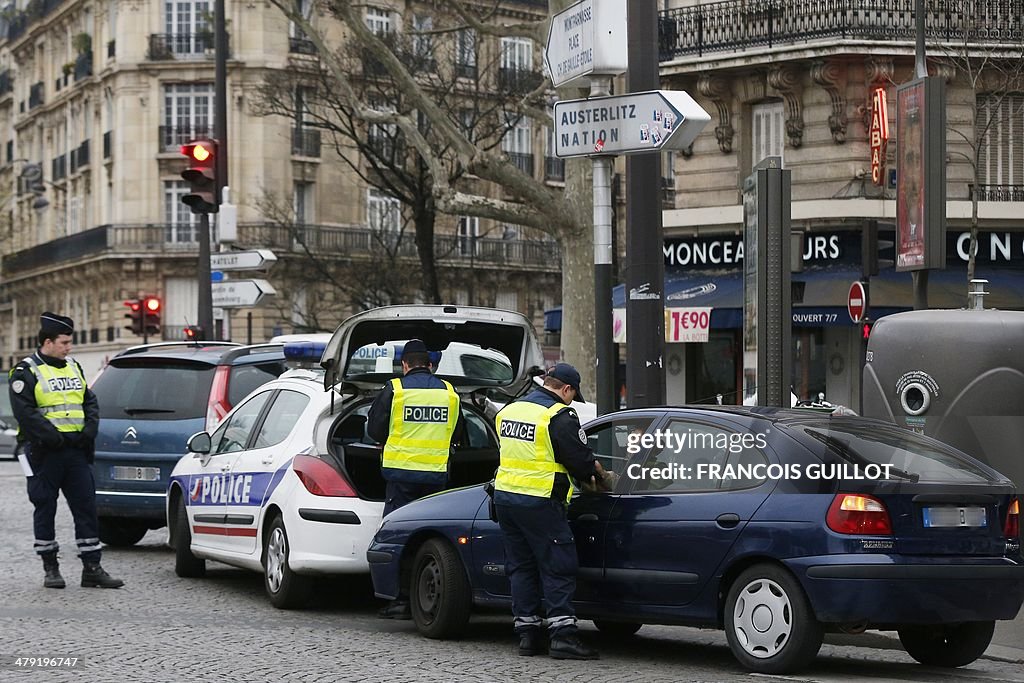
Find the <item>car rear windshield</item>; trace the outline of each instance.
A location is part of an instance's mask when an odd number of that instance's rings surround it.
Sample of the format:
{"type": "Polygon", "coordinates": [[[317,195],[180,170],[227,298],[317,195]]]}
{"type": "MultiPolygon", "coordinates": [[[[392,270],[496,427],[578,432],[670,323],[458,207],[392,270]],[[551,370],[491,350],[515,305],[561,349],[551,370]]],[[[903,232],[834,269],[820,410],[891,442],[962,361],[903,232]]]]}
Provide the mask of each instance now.
{"type": "Polygon", "coordinates": [[[113,363],[103,371],[92,388],[98,399],[101,418],[114,419],[173,420],[192,419],[206,416],[215,366],[210,364],[174,361],[113,363]]]}
{"type": "Polygon", "coordinates": [[[881,425],[875,422],[832,421],[800,426],[796,428],[825,445],[829,452],[850,463],[861,465],[890,465],[889,478],[895,480],[954,483],[991,483],[1001,481],[999,475],[961,453],[938,441],[897,426],[881,425]]]}
{"type": "MultiPolygon", "coordinates": [[[[430,360],[434,374],[448,381],[456,387],[468,385],[481,386],[507,386],[516,378],[510,360],[501,352],[461,342],[450,342],[443,351],[430,351],[430,360]]],[[[400,358],[406,343],[402,341],[363,345],[353,352],[346,366],[345,378],[354,381],[376,381],[382,384],[392,378],[404,375],[400,358]]]]}
{"type": "Polygon", "coordinates": [[[238,404],[247,396],[258,388],[281,375],[286,369],[284,361],[280,360],[273,360],[254,364],[236,365],[231,368],[228,386],[228,402],[233,406],[238,404]]]}

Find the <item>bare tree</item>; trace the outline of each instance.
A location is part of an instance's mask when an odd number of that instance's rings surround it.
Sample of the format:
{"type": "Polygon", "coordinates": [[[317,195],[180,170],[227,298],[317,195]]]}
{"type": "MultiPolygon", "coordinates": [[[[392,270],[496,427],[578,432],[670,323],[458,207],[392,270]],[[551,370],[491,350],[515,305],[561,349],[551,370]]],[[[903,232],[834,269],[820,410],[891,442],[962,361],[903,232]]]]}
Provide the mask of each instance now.
{"type": "Polygon", "coordinates": [[[971,206],[970,239],[968,252],[967,289],[975,274],[979,221],[978,212],[986,170],[986,155],[999,152],[995,147],[1001,143],[1014,144],[1002,127],[1011,121],[1019,120],[1024,112],[1024,43],[988,45],[979,45],[969,25],[963,25],[960,43],[942,43],[935,51],[942,55],[936,61],[952,70],[955,78],[961,79],[968,85],[970,101],[960,111],[967,111],[972,121],[948,120],[948,128],[959,142],[947,153],[966,162],[971,169],[972,185],[970,194],[971,206]]]}
{"type": "MultiPolygon", "coordinates": [[[[361,4],[345,0],[319,0],[317,12],[341,22],[348,40],[346,47],[334,50],[321,31],[289,0],[271,0],[315,45],[320,55],[326,88],[361,125],[394,127],[402,142],[414,151],[428,178],[433,210],[450,215],[466,215],[527,226],[554,237],[561,244],[563,291],[563,355],[581,369],[585,384],[592,388],[594,348],[592,313],[594,309],[590,183],[584,162],[568,163],[565,191],[549,187],[518,168],[495,144],[475,139],[450,111],[450,106],[436,97],[436,74],[415,71],[387,36],[378,36],[365,25],[361,4]],[[389,85],[400,95],[400,103],[382,104],[372,101],[352,77],[352,49],[388,74],[389,85]],[[468,175],[482,182],[471,183],[463,182],[468,175]]],[[[439,36],[470,28],[480,35],[528,37],[541,44],[546,40],[546,22],[502,23],[497,3],[479,3],[462,0],[437,0],[435,7],[447,9],[446,24],[434,30],[439,36]]],[[[543,121],[551,121],[545,105],[550,86],[546,80],[504,105],[517,114],[543,121]]],[[[549,0],[553,12],[568,4],[568,0],[549,0]]]]}

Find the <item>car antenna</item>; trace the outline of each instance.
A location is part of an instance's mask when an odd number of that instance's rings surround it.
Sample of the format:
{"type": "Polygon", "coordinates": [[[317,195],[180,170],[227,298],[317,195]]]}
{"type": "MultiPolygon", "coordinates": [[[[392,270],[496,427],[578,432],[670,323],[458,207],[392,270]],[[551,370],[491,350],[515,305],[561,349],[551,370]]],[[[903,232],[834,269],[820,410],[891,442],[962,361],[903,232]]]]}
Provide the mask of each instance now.
{"type": "MultiPolygon", "coordinates": [[[[187,316],[183,316],[184,319],[186,324],[186,329],[187,331],[190,327],[191,329],[191,324],[188,319],[187,316]]],[[[194,346],[199,347],[199,342],[198,338],[193,338],[192,341],[194,346]]]]}

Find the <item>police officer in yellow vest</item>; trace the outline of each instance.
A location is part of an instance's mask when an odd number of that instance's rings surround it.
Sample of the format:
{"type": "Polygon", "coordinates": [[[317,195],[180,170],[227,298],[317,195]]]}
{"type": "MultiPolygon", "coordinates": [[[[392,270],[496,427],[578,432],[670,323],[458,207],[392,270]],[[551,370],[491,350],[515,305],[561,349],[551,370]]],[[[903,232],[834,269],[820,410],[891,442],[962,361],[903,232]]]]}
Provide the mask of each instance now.
{"type": "Polygon", "coordinates": [[[495,480],[493,497],[497,518],[505,539],[505,570],[510,579],[515,630],[520,636],[519,655],[529,656],[541,653],[543,649],[541,602],[545,602],[550,639],[549,654],[555,659],[597,659],[598,653],[584,644],[578,637],[573,599],[578,561],[573,535],[567,520],[567,505],[572,492],[571,476],[589,484],[609,481],[609,475],[594,458],[576,414],[568,405],[574,400],[583,401],[578,370],[566,363],[559,363],[547,373],[543,385],[500,411],[496,418],[500,447],[500,465],[495,480]]]}
{"type": "Polygon", "coordinates": [[[59,548],[55,532],[55,521],[58,493],[62,491],[73,516],[78,553],[83,563],[82,587],[120,588],[124,582],[110,576],[100,565],[101,554],[92,463],[99,420],[99,411],[96,397],[88,387],[81,366],[69,356],[72,344],[73,323],[70,318],[45,311],[40,318],[39,347],[37,351],[17,364],[10,374],[9,391],[14,415],[19,425],[18,440],[26,443],[26,452],[33,474],[27,481],[28,495],[34,506],[34,549],[42,558],[45,572],[44,587],[65,588],[65,582],[59,571],[57,556],[59,548]]]}
{"type": "MultiPolygon", "coordinates": [[[[444,490],[448,480],[448,462],[450,450],[464,430],[459,397],[451,384],[432,375],[428,348],[423,341],[414,338],[405,344],[400,355],[404,376],[390,381],[374,401],[368,413],[367,432],[370,437],[383,444],[382,475],[386,482],[385,504],[383,512],[385,516],[414,500],[444,490]]],[[[379,616],[387,618],[409,618],[408,601],[399,599],[382,610],[379,616]]]]}

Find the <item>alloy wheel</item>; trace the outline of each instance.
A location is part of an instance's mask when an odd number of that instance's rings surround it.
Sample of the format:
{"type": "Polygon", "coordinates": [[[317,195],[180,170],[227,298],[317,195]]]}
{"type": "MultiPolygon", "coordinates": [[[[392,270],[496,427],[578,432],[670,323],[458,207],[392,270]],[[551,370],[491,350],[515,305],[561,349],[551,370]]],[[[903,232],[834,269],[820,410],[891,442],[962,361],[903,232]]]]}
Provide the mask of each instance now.
{"type": "Polygon", "coordinates": [[[266,551],[266,575],[270,591],[276,593],[281,589],[285,564],[287,560],[287,541],[282,528],[276,527],[271,532],[266,551]]]}

